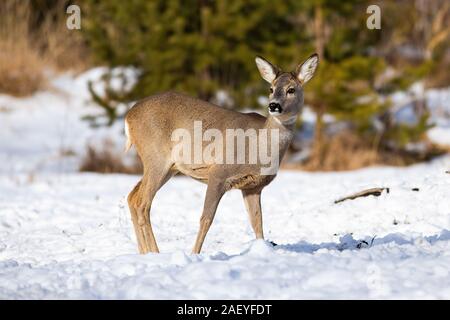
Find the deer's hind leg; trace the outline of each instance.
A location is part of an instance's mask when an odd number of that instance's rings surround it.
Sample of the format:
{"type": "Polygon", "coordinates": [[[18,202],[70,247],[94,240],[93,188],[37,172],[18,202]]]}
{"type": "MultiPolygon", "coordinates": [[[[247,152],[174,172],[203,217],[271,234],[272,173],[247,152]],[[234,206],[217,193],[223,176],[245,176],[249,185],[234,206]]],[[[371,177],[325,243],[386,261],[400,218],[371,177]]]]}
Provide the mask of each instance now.
{"type": "Polygon", "coordinates": [[[144,175],[142,179],[134,188],[128,196],[128,203],[135,231],[138,244],[139,251],[142,255],[151,252],[158,253],[159,251],[152,228],[150,218],[150,211],[152,202],[156,193],[175,173],[169,166],[163,169],[159,168],[144,168],[144,175]]]}
{"type": "Polygon", "coordinates": [[[135,203],[137,204],[139,200],[137,199],[141,196],[139,192],[141,187],[142,181],[139,181],[137,184],[129,194],[128,197],[128,204],[133,224],[138,245],[139,251],[141,253],[148,252],[150,248],[147,248],[145,240],[144,235],[137,221],[138,219],[137,210],[135,207],[135,203]]]}

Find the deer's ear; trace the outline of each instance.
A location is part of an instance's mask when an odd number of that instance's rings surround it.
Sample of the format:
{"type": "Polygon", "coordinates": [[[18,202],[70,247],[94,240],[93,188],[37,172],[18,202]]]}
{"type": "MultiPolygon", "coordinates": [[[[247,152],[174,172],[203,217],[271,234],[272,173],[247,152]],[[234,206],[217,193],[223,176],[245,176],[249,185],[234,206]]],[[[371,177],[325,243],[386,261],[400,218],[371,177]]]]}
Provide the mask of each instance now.
{"type": "Polygon", "coordinates": [[[276,78],[277,74],[280,70],[265,59],[259,56],[258,55],[255,59],[256,64],[261,75],[263,79],[270,83],[276,78]]]}
{"type": "Polygon", "coordinates": [[[318,54],[314,53],[316,54],[311,55],[307,60],[297,67],[296,72],[298,80],[302,83],[302,85],[309,81],[313,76],[317,68],[319,61],[318,54]]]}

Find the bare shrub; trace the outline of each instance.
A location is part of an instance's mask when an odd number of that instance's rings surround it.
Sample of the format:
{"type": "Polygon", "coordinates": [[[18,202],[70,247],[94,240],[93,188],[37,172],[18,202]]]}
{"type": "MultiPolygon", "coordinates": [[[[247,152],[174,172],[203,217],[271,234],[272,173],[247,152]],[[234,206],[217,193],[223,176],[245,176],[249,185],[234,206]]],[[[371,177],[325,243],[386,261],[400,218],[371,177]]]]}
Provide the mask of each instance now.
{"type": "Polygon", "coordinates": [[[320,150],[317,148],[313,147],[311,157],[302,168],[304,169],[313,171],[318,170],[331,171],[355,169],[376,164],[378,160],[378,153],[372,147],[367,145],[361,138],[349,132],[344,132],[331,137],[320,150]]]}
{"type": "Polygon", "coordinates": [[[114,144],[107,139],[101,149],[97,148],[92,145],[87,145],[87,150],[80,167],[80,171],[104,173],[120,173],[135,174],[142,173],[142,166],[138,158],[136,156],[132,164],[126,164],[124,160],[123,154],[114,149],[114,144]]]}
{"type": "Polygon", "coordinates": [[[352,170],[375,165],[381,165],[404,166],[423,161],[427,161],[448,151],[426,141],[426,147],[421,151],[409,151],[382,147],[372,143],[350,131],[344,131],[331,137],[324,141],[324,146],[320,149],[313,147],[310,158],[303,164],[294,164],[290,163],[283,165],[284,168],[293,169],[300,169],[310,171],[335,171],[352,170]]]}

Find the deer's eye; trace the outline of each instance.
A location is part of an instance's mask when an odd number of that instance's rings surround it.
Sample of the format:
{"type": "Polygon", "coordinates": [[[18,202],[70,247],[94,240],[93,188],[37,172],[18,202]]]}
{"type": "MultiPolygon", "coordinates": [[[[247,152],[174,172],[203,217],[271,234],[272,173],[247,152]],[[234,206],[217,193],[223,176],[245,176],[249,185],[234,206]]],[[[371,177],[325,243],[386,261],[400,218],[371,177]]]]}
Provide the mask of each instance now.
{"type": "Polygon", "coordinates": [[[272,95],[273,92],[273,88],[270,88],[269,90],[272,95]]]}
{"type": "Polygon", "coordinates": [[[293,94],[295,91],[295,89],[293,88],[289,88],[287,91],[288,94],[293,94]]]}

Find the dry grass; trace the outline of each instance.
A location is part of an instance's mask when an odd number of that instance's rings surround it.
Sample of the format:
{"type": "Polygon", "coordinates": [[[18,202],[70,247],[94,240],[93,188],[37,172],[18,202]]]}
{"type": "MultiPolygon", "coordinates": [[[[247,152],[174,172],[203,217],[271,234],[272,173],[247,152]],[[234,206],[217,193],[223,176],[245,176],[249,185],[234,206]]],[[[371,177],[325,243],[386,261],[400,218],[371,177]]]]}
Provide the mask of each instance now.
{"type": "Polygon", "coordinates": [[[19,3],[15,1],[5,1],[0,4],[0,91],[19,96],[26,95],[37,90],[42,86],[44,81],[43,67],[40,54],[36,49],[33,43],[28,24],[30,17],[30,8],[27,2],[19,3]]]}
{"type": "Polygon", "coordinates": [[[322,148],[313,147],[310,159],[305,164],[301,166],[303,170],[314,171],[320,170],[323,171],[329,171],[350,170],[373,165],[379,162],[379,155],[374,148],[368,147],[367,144],[354,134],[347,132],[343,132],[332,137],[327,141],[325,142],[322,148]]]}
{"type": "Polygon", "coordinates": [[[352,170],[377,165],[404,166],[419,162],[431,160],[434,157],[442,154],[448,151],[429,143],[425,152],[409,152],[398,150],[392,150],[385,148],[377,148],[352,132],[346,131],[329,138],[324,144],[322,148],[313,147],[311,157],[303,164],[293,164],[291,163],[283,165],[284,168],[293,169],[300,169],[310,171],[337,171],[352,170]]]}
{"type": "Polygon", "coordinates": [[[80,167],[80,171],[103,173],[118,173],[137,174],[142,173],[142,166],[138,158],[136,157],[134,162],[129,165],[125,164],[122,154],[118,152],[115,149],[112,141],[106,140],[101,150],[97,149],[91,145],[88,145],[86,154],[80,167]]]}
{"type": "Polygon", "coordinates": [[[46,13],[42,21],[38,22],[34,16],[30,1],[14,0],[0,1],[0,92],[18,96],[24,96],[29,95],[46,86],[46,75],[51,71],[58,71],[70,69],[81,70],[86,68],[87,52],[82,43],[79,31],[67,29],[65,24],[66,18],[64,7],[64,1],[60,1],[60,5],[46,13]]]}

